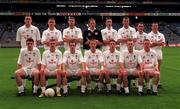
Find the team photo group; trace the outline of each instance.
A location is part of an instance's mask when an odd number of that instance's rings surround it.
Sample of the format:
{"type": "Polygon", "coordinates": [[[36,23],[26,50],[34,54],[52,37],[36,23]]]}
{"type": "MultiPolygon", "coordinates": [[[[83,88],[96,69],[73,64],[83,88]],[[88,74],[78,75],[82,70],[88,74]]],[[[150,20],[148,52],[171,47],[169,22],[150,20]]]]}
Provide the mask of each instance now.
{"type": "Polygon", "coordinates": [[[129,77],[132,77],[135,82],[137,90],[137,94],[140,96],[145,95],[151,95],[158,96],[158,86],[160,86],[160,72],[161,62],[163,58],[162,47],[165,43],[164,35],[158,30],[158,22],[151,22],[151,32],[149,33],[144,32],[145,25],[142,21],[138,23],[135,28],[130,26],[130,17],[122,17],[122,27],[118,31],[113,28],[113,22],[111,17],[106,17],[105,22],[104,20],[105,26],[101,31],[96,28],[96,21],[94,18],[90,18],[88,22],[88,28],[84,31],[77,27],[75,17],[70,16],[67,20],[68,26],[62,32],[56,28],[56,20],[52,17],[47,20],[48,28],[42,32],[42,37],[39,30],[36,26],[32,25],[32,16],[26,15],[24,19],[24,25],[18,28],[16,36],[16,40],[20,46],[20,51],[17,63],[17,68],[15,72],[15,77],[18,90],[17,96],[25,96],[25,82],[24,78],[27,77],[32,78],[33,84],[33,89],[32,91],[34,96],[45,97],[47,82],[48,77],[56,79],[55,96],[70,96],[69,91],[71,85],[71,81],[77,80],[77,86],[80,86],[80,94],[83,95],[92,94],[90,93],[95,87],[97,88],[96,93],[98,94],[105,93],[109,95],[113,94],[129,96],[131,92],[129,82],[129,77]],[[42,55],[38,47],[42,44],[44,48],[42,55]],[[37,93],[39,88],[41,89],[41,94],[37,93]],[[96,86],[92,85],[92,81],[95,81],[96,86]],[[115,81],[115,87],[112,86],[113,81],[115,81]],[[116,90],[112,92],[112,88],[116,90]]]}

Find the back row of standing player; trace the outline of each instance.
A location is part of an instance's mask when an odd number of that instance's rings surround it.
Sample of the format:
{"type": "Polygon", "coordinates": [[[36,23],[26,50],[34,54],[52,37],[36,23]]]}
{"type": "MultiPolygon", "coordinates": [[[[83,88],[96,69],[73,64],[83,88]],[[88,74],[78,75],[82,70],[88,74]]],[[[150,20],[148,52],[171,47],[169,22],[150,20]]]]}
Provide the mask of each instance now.
{"type": "Polygon", "coordinates": [[[158,60],[158,68],[160,72],[160,67],[162,58],[162,54],[161,47],[164,44],[165,40],[164,35],[158,31],[158,24],[156,23],[152,23],[152,31],[148,34],[147,35],[144,31],[144,24],[142,23],[138,23],[137,28],[137,33],[134,28],[129,25],[129,19],[128,17],[124,17],[122,21],[123,27],[118,30],[118,33],[112,26],[112,19],[108,17],[107,19],[106,17],[106,28],[100,31],[94,27],[97,25],[95,19],[91,18],[88,23],[89,27],[82,35],[82,33],[81,29],[75,26],[75,18],[73,17],[69,17],[68,21],[69,27],[63,30],[63,37],[59,30],[55,28],[55,19],[51,17],[48,21],[48,29],[44,31],[42,35],[42,39],[41,40],[40,37],[40,33],[37,27],[36,27],[31,24],[32,20],[31,16],[25,16],[25,25],[19,28],[17,32],[17,36],[16,40],[21,43],[21,47],[24,48],[26,47],[26,40],[29,38],[33,38],[35,46],[40,43],[40,39],[44,47],[46,51],[49,49],[49,40],[54,39],[58,41],[58,45],[60,45],[64,43],[65,50],[69,49],[68,46],[68,42],[74,41],[77,43],[76,48],[76,49],[80,49],[80,45],[83,41],[83,48],[85,49],[89,49],[89,42],[92,38],[97,40],[97,48],[100,48],[101,45],[103,51],[108,50],[109,46],[107,45],[109,44],[111,39],[115,40],[117,44],[119,44],[120,51],[127,50],[127,48],[126,44],[128,39],[131,38],[135,43],[135,49],[139,50],[143,49],[143,43],[144,39],[148,38],[151,42],[151,48],[155,50],[157,54],[158,60]]]}

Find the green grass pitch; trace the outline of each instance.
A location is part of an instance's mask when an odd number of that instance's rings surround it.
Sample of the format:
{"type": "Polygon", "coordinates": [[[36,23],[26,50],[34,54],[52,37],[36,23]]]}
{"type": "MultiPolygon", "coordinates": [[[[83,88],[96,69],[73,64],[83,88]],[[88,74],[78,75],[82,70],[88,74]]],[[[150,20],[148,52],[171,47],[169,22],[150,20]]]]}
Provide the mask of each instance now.
{"type": "Polygon", "coordinates": [[[15,81],[9,78],[13,75],[13,73],[16,68],[16,64],[19,51],[19,49],[11,48],[0,48],[0,109],[56,109],[180,109],[180,47],[171,47],[167,48],[163,48],[164,58],[161,69],[161,81],[163,88],[159,90],[159,96],[142,96],[132,95],[127,97],[114,95],[109,96],[103,95],[95,95],[95,94],[84,97],[80,96],[78,92],[68,96],[69,97],[62,97],[44,98],[40,98],[31,96],[31,83],[27,80],[27,95],[23,97],[16,97],[17,89],[15,81]]]}

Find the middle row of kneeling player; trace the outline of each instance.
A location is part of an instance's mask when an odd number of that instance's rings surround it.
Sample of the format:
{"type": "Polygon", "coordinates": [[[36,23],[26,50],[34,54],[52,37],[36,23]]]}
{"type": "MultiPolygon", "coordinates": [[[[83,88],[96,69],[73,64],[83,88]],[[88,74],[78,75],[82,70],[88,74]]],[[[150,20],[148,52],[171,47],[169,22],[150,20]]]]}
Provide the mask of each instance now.
{"type": "Polygon", "coordinates": [[[69,42],[69,50],[65,51],[62,59],[62,53],[56,49],[56,41],[51,39],[50,44],[50,49],[43,53],[42,62],[42,66],[40,72],[40,80],[42,92],[40,97],[43,97],[45,92],[45,78],[50,76],[54,76],[57,80],[56,95],[61,97],[60,90],[60,86],[62,85],[64,95],[68,95],[67,80],[73,78],[80,78],[81,86],[81,93],[84,94],[86,93],[86,89],[91,90],[91,84],[90,86],[91,81],[94,77],[98,77],[98,91],[101,93],[102,89],[101,85],[105,80],[107,88],[107,94],[111,94],[111,87],[110,76],[114,76],[117,77],[117,85],[116,89],[119,94],[121,90],[120,90],[122,82],[125,91],[125,95],[129,95],[128,80],[128,76],[130,75],[134,76],[138,78],[138,94],[141,95],[143,94],[143,81],[145,80],[147,84],[147,92],[149,95],[150,89],[150,85],[149,81],[150,77],[156,78],[153,87],[153,94],[157,95],[157,87],[159,79],[159,75],[157,57],[154,51],[150,49],[150,41],[147,39],[144,40],[144,49],[140,51],[133,50],[134,45],[133,40],[129,39],[127,43],[128,50],[120,52],[116,50],[116,42],[112,39],[109,44],[110,49],[102,53],[100,50],[96,49],[97,44],[97,40],[90,40],[89,45],[91,49],[84,52],[84,59],[81,52],[75,49],[77,44],[74,42],[69,42]]]}

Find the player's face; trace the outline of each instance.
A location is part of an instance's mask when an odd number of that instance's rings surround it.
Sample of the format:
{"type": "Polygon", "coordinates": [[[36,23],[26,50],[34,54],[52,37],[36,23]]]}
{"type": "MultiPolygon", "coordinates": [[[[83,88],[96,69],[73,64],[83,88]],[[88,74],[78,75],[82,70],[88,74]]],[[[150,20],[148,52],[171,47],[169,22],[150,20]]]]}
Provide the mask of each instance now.
{"type": "Polygon", "coordinates": [[[145,51],[149,51],[150,49],[150,41],[144,41],[144,49],[145,51]]]}
{"type": "Polygon", "coordinates": [[[75,26],[75,19],[69,19],[68,22],[69,26],[71,27],[75,26]]]}
{"type": "Polygon", "coordinates": [[[96,25],[96,24],[95,20],[91,20],[89,23],[89,27],[92,29],[94,29],[96,25]]]}
{"type": "Polygon", "coordinates": [[[112,20],[111,19],[107,19],[106,21],[106,25],[107,27],[111,27],[112,25],[112,20]]]}
{"type": "Polygon", "coordinates": [[[76,44],[74,43],[69,43],[69,47],[71,52],[75,52],[76,44]]]}
{"type": "Polygon", "coordinates": [[[32,50],[34,44],[35,43],[31,41],[27,41],[26,43],[28,50],[32,50]]]}
{"type": "Polygon", "coordinates": [[[123,19],[123,21],[122,22],[124,27],[128,27],[129,25],[129,19],[123,19]]]}
{"type": "Polygon", "coordinates": [[[112,41],[109,43],[110,49],[113,49],[113,51],[116,47],[116,42],[112,41]]]}
{"type": "Polygon", "coordinates": [[[50,41],[49,45],[50,43],[50,48],[55,48],[56,46],[56,41],[50,41]]]}
{"type": "Polygon", "coordinates": [[[133,41],[127,41],[127,45],[129,52],[132,52],[133,51],[133,47],[134,45],[133,41]]]}
{"type": "Polygon", "coordinates": [[[54,28],[56,23],[55,24],[55,20],[51,20],[51,18],[48,22],[49,29],[50,28],[54,28]]]}
{"type": "Polygon", "coordinates": [[[138,24],[137,28],[138,30],[138,31],[142,32],[144,29],[144,24],[138,24]]]}
{"type": "Polygon", "coordinates": [[[90,45],[91,50],[95,50],[97,45],[96,41],[91,41],[89,47],[90,45]]]}
{"type": "Polygon", "coordinates": [[[26,16],[24,20],[26,26],[27,24],[28,26],[31,25],[32,21],[32,20],[31,16],[26,16]]]}
{"type": "Polygon", "coordinates": [[[153,32],[157,32],[158,30],[158,24],[157,23],[153,23],[151,27],[151,28],[153,32]]]}

